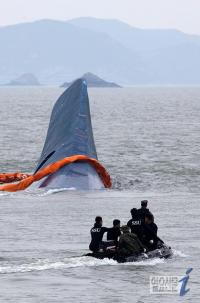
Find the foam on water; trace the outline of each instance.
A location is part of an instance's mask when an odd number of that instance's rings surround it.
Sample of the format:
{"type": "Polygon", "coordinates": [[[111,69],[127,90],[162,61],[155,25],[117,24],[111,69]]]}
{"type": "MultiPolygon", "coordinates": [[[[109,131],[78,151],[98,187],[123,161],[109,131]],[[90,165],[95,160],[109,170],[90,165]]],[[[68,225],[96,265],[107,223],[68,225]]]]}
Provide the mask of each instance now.
{"type": "Polygon", "coordinates": [[[9,194],[5,192],[0,192],[0,196],[5,196],[9,194]]]}
{"type": "Polygon", "coordinates": [[[65,191],[73,191],[77,189],[75,188],[71,187],[73,188],[67,188],[53,189],[49,189],[43,193],[39,195],[42,196],[46,196],[57,193],[65,191]]]}
{"type": "Polygon", "coordinates": [[[184,258],[188,257],[188,255],[187,255],[182,252],[178,250],[173,249],[172,252],[173,250],[173,255],[176,256],[184,258]]]}
{"type": "Polygon", "coordinates": [[[108,259],[101,260],[90,257],[85,257],[87,256],[83,257],[79,257],[67,258],[60,260],[53,261],[49,259],[42,259],[44,260],[39,259],[34,262],[21,264],[19,265],[13,264],[12,266],[11,264],[0,266],[0,274],[22,273],[27,272],[37,271],[54,270],[60,270],[70,268],[83,267],[87,267],[110,266],[154,266],[156,265],[164,262],[164,260],[162,259],[157,258],[149,260],[145,260],[137,262],[132,262],[122,263],[120,264],[113,260],[109,259],[108,259]]]}

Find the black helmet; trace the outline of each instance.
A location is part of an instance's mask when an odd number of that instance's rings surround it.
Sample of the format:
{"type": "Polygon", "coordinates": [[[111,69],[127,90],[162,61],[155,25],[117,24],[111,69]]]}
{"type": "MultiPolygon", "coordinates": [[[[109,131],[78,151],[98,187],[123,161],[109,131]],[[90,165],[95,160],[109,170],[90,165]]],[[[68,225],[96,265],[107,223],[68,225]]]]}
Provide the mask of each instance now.
{"type": "Polygon", "coordinates": [[[95,219],[95,223],[100,224],[102,221],[102,217],[101,216],[97,216],[95,219]]]}
{"type": "Polygon", "coordinates": [[[141,203],[142,208],[143,207],[147,207],[148,201],[149,200],[142,200],[141,203]]]}
{"type": "Polygon", "coordinates": [[[116,219],[114,219],[113,222],[113,226],[116,226],[120,224],[120,220],[116,219]]]}
{"type": "Polygon", "coordinates": [[[145,214],[145,218],[149,219],[150,221],[154,222],[154,217],[152,213],[150,212],[145,214]]]}
{"type": "Polygon", "coordinates": [[[130,211],[131,215],[133,216],[137,215],[137,208],[132,208],[130,211]]]}

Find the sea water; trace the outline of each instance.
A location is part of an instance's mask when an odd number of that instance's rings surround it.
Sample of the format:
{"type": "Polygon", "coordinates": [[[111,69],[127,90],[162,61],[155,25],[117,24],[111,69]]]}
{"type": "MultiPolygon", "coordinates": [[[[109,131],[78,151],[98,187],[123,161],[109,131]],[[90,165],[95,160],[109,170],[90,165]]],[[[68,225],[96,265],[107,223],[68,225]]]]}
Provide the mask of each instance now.
{"type": "MultiPolygon", "coordinates": [[[[118,302],[122,303],[133,302],[199,302],[200,292],[200,263],[199,259],[200,249],[199,237],[200,223],[199,215],[200,191],[200,87],[134,87],[118,89],[90,89],[89,93],[94,136],[100,162],[105,165],[113,178],[113,189],[100,191],[82,192],[71,190],[31,190],[15,193],[0,193],[0,302],[26,303],[75,302],[85,303],[92,302],[118,302]],[[166,260],[157,259],[119,265],[114,260],[99,260],[81,256],[87,252],[90,236],[89,231],[96,215],[102,215],[105,226],[112,226],[112,219],[119,218],[124,225],[130,217],[130,208],[140,206],[141,199],[149,199],[149,209],[153,212],[159,231],[159,236],[173,248],[174,256],[166,260]],[[193,268],[188,285],[190,290],[183,299],[177,294],[161,295],[150,294],[149,282],[150,276],[183,276],[189,267],[193,268]]],[[[41,153],[53,104],[63,89],[53,87],[23,88],[0,87],[0,150],[0,172],[13,172],[17,171],[32,172],[41,153]]]]}

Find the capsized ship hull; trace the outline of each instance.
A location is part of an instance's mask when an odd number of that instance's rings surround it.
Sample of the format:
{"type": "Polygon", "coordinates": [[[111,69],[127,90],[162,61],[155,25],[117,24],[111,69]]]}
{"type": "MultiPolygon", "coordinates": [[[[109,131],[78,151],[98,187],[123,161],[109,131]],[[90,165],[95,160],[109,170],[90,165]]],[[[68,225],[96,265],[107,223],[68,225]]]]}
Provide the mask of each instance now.
{"type": "MultiPolygon", "coordinates": [[[[90,112],[86,81],[83,79],[78,79],[63,93],[54,106],[51,116],[48,130],[45,142],[35,173],[38,172],[50,164],[54,163],[66,157],[77,155],[84,155],[97,160],[97,155],[93,135],[90,112]]],[[[95,168],[89,162],[75,162],[61,168],[54,173],[49,175],[33,185],[42,189],[42,187],[55,189],[65,188],[85,190],[94,189],[101,189],[105,187],[95,168]]]]}

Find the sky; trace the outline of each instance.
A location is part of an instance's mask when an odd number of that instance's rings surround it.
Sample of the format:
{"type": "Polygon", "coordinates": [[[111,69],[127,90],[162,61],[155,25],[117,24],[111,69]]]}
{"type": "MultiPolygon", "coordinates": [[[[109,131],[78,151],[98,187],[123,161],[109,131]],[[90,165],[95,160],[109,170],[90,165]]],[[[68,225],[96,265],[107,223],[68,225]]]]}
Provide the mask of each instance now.
{"type": "Polygon", "coordinates": [[[25,22],[41,19],[47,19],[66,20],[78,17],[88,16],[100,18],[107,18],[118,19],[126,22],[133,26],[141,28],[175,28],[191,34],[200,34],[200,0],[0,0],[0,26],[25,22]]]}

